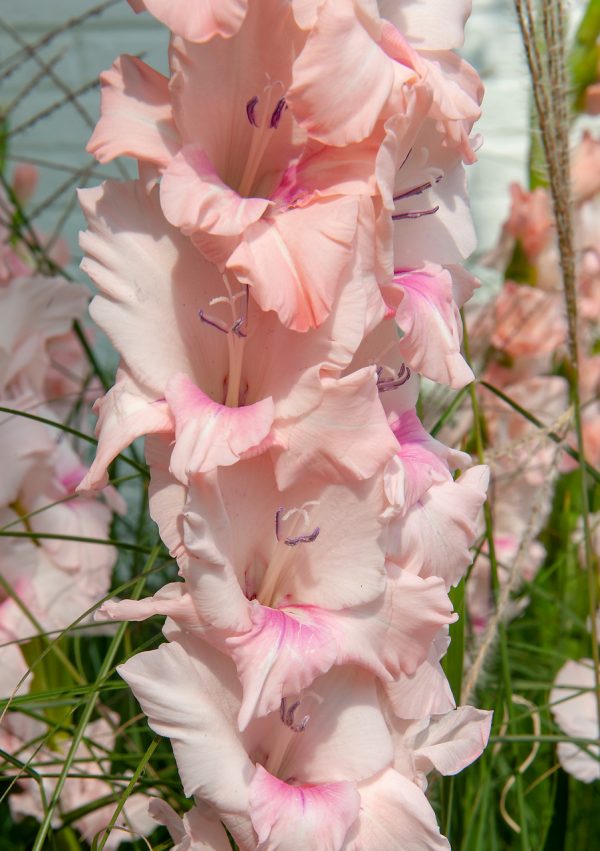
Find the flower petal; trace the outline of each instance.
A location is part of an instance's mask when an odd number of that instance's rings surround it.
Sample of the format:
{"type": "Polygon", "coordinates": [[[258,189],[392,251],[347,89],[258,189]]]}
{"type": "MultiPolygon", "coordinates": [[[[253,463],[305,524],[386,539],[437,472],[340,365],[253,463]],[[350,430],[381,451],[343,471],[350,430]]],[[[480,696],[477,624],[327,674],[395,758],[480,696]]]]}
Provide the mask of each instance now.
{"type": "Polygon", "coordinates": [[[446,838],[441,836],[434,812],[425,795],[418,786],[394,770],[387,770],[373,780],[359,785],[361,804],[359,820],[350,833],[344,851],[398,851],[400,847],[404,851],[449,851],[450,846],[446,838]]]}
{"type": "Polygon", "coordinates": [[[247,228],[244,238],[227,262],[227,268],[233,271],[241,282],[252,286],[255,299],[264,311],[275,310],[283,324],[297,331],[304,331],[321,325],[328,315],[352,257],[357,224],[358,202],[354,197],[316,199],[308,205],[273,214],[247,228]],[[311,249],[306,251],[306,233],[311,233],[311,249]]]}
{"type": "Polygon", "coordinates": [[[276,476],[280,487],[286,487],[309,466],[313,475],[334,482],[369,478],[379,471],[397,450],[397,441],[389,426],[378,396],[375,371],[372,366],[355,371],[340,379],[322,378],[323,396],[319,405],[306,416],[275,427],[280,437],[287,449],[276,453],[276,476]]]}
{"type": "Polygon", "coordinates": [[[184,374],[178,374],[169,381],[165,390],[165,396],[175,420],[175,443],[169,467],[179,481],[187,485],[190,475],[207,472],[218,466],[228,466],[236,463],[243,455],[255,449],[267,438],[273,422],[274,408],[272,398],[267,398],[246,407],[234,408],[216,403],[205,394],[184,374]]]}
{"type": "Polygon", "coordinates": [[[297,851],[301,848],[323,851],[340,851],[348,830],[358,815],[360,800],[355,783],[343,782],[311,786],[290,785],[274,777],[259,765],[251,782],[250,791],[251,819],[258,835],[259,849],[276,849],[280,851],[297,851]]]}
{"type": "Polygon", "coordinates": [[[396,307],[396,321],[403,334],[398,345],[403,358],[411,368],[434,381],[459,389],[473,380],[473,374],[460,352],[462,325],[458,309],[453,299],[453,285],[451,275],[440,267],[429,265],[422,269],[403,272],[395,276],[394,285],[385,289],[388,302],[396,307]]]}
{"type": "Polygon", "coordinates": [[[457,583],[472,560],[469,548],[476,537],[476,524],[482,505],[485,500],[489,471],[486,466],[476,466],[462,474],[458,480],[433,485],[419,502],[415,504],[406,516],[391,521],[389,529],[388,557],[403,568],[423,576],[441,576],[449,587],[457,583]]]}
{"type": "Polygon", "coordinates": [[[192,42],[205,42],[216,36],[227,38],[235,34],[239,29],[245,17],[247,6],[247,0],[195,0],[191,3],[187,0],[128,0],[136,12],[146,9],[158,20],[167,26],[174,34],[179,35],[192,42]]]}
{"type": "Polygon", "coordinates": [[[161,205],[168,221],[181,229],[187,235],[200,231],[219,236],[237,236],[263,215],[269,206],[269,200],[262,198],[244,198],[222,181],[208,156],[201,146],[188,144],[173,158],[163,175],[160,190],[161,205]]]}
{"type": "Polygon", "coordinates": [[[133,691],[148,719],[150,727],[160,735],[170,738],[185,794],[196,794],[208,801],[217,809],[227,826],[247,822],[249,785],[254,770],[237,732],[234,719],[239,707],[239,687],[232,662],[202,641],[188,641],[185,648],[179,643],[162,644],[157,650],[137,654],[116,669],[133,691]]]}
{"type": "Polygon", "coordinates": [[[343,146],[363,139],[371,133],[392,92],[397,73],[404,70],[406,79],[410,78],[412,73],[390,60],[378,44],[381,33],[381,22],[370,18],[366,13],[359,14],[351,0],[326,0],[320,6],[316,21],[310,32],[305,45],[293,68],[293,84],[288,93],[288,101],[295,116],[311,137],[332,145],[343,146]],[[360,63],[355,62],[357,55],[361,57],[360,63]]]}
{"type": "Polygon", "coordinates": [[[179,135],[173,119],[167,78],[136,57],[124,55],[117,59],[111,68],[100,75],[101,89],[101,117],[86,147],[102,164],[120,156],[129,156],[164,167],[168,164],[181,145],[179,135]]]}

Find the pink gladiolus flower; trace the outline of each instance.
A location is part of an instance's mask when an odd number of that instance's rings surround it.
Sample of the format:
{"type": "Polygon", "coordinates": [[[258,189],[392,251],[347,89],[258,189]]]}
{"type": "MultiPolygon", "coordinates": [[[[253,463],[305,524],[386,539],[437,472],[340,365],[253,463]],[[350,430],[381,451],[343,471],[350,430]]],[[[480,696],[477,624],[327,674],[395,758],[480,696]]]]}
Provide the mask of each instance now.
{"type": "Polygon", "coordinates": [[[430,770],[452,775],[480,755],[489,734],[490,714],[470,707],[457,708],[441,666],[454,616],[448,593],[469,565],[489,471],[429,436],[416,415],[420,374],[458,388],[474,377],[460,354],[462,327],[458,312],[478,283],[457,266],[474,246],[462,161],[475,158],[468,135],[479,112],[480,82],[474,71],[454,54],[470,4],[373,0],[246,0],[175,2],[131,0],[135,11],[148,10],[172,29],[169,79],[133,57],[123,56],[102,77],[102,114],[88,147],[102,163],[125,154],[138,160],[140,179],[80,193],[89,228],[82,236],[83,266],[98,288],[91,312],[122,358],[115,384],[97,404],[99,451],[79,490],[103,487],[111,459],[141,435],[151,474],[150,511],[183,579],[163,586],[149,599],[108,601],[98,615],[111,621],[166,617],[167,644],[131,658],[120,668],[156,733],[170,737],[185,792],[196,804],[183,818],[157,801],[150,813],[168,829],[179,851],[228,847],[221,820],[242,851],[246,849],[388,851],[403,848],[448,849],[424,792],[430,770]]]}
{"type": "Polygon", "coordinates": [[[370,370],[338,380],[365,331],[366,295],[358,277],[349,282],[336,303],[336,312],[321,328],[303,336],[284,328],[273,314],[259,311],[251,296],[234,278],[221,276],[215,266],[202,259],[191,243],[164,220],[154,189],[148,196],[142,184],[106,184],[103,190],[85,190],[81,195],[91,228],[80,239],[88,256],[82,264],[101,290],[90,311],[121,353],[122,363],[116,384],[98,404],[100,449],[82,488],[104,485],[106,465],[138,435],[153,433],[175,433],[176,451],[172,459],[173,471],[184,483],[189,474],[204,472],[274,446],[290,450],[279,482],[292,476],[293,457],[303,451],[294,468],[318,455],[329,456],[328,472],[347,451],[342,444],[340,451],[310,436],[312,415],[323,428],[332,405],[337,407],[344,398],[352,395],[356,426],[347,434],[355,447],[364,442],[365,468],[358,462],[353,471],[360,476],[369,475],[394,452],[394,441],[377,402],[374,374],[370,370]],[[364,423],[371,423],[370,435],[363,430],[364,423]],[[380,441],[373,443],[374,430],[380,433],[380,441]],[[122,229],[115,233],[116,222],[122,222],[122,229]],[[137,221],[136,232],[127,231],[137,221]]]}
{"type": "Polygon", "coordinates": [[[103,162],[123,153],[153,164],[162,172],[159,197],[167,219],[193,239],[206,256],[250,286],[262,310],[275,310],[286,325],[300,331],[320,325],[328,315],[351,262],[357,226],[358,198],[348,191],[349,170],[356,173],[360,193],[369,196],[371,189],[363,183],[364,167],[348,158],[345,176],[336,172],[335,153],[332,170],[324,156],[321,169],[304,168],[301,155],[303,139],[285,99],[290,79],[291,62],[302,37],[287,4],[277,0],[253,4],[238,34],[225,42],[221,38],[201,46],[175,39],[171,48],[171,82],[133,57],[122,57],[104,77],[102,117],[87,147],[103,162]],[[313,234],[312,251],[307,253],[297,235],[310,229],[313,234]],[[202,103],[202,121],[192,120],[198,100],[202,103]],[[222,67],[217,86],[210,69],[222,67]],[[245,65],[243,80],[236,71],[239,62],[245,65]]]}

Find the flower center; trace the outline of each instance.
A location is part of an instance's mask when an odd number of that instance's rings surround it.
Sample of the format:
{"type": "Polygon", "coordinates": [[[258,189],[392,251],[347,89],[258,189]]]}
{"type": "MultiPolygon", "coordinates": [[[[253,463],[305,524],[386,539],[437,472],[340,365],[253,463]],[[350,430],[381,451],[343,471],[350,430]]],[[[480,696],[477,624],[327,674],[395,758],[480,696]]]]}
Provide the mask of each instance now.
{"type": "Polygon", "coordinates": [[[275,81],[265,86],[262,96],[255,95],[247,103],[245,108],[247,119],[253,130],[248,156],[238,191],[242,197],[251,197],[254,184],[267,147],[271,139],[271,131],[276,130],[287,107],[286,101],[281,95],[283,86],[281,82],[275,81]]]}

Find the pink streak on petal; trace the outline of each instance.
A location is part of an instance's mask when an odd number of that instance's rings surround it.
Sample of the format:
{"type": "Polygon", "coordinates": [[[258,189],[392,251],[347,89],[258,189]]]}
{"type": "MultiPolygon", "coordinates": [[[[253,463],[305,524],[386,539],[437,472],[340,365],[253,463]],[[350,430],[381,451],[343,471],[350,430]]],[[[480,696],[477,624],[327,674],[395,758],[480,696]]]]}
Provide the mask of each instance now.
{"type": "Polygon", "coordinates": [[[216,403],[205,394],[185,374],[177,374],[168,382],[165,395],[176,424],[176,439],[171,461],[171,471],[182,483],[187,484],[189,475],[207,472],[219,466],[228,466],[236,463],[243,455],[259,446],[268,436],[273,422],[274,412],[273,400],[269,397],[246,407],[232,408],[216,403]]]}
{"type": "Polygon", "coordinates": [[[395,279],[397,291],[392,297],[392,303],[396,304],[396,321],[403,334],[398,347],[404,359],[411,368],[432,380],[458,389],[473,380],[473,374],[460,353],[460,346],[462,335],[462,322],[453,298],[452,278],[448,272],[440,267],[430,266],[420,270],[416,270],[398,275],[395,279]]]}
{"type": "Polygon", "coordinates": [[[296,694],[309,685],[318,675],[326,672],[336,661],[337,648],[331,631],[326,625],[312,619],[310,607],[304,612],[295,610],[293,615],[254,603],[250,611],[253,625],[249,632],[226,639],[226,645],[235,662],[244,692],[244,697],[238,718],[240,729],[244,729],[255,714],[261,716],[279,708],[282,697],[296,694]]]}
{"type": "Polygon", "coordinates": [[[346,834],[358,815],[360,804],[360,797],[354,783],[346,782],[333,783],[314,786],[297,786],[289,785],[268,773],[262,766],[258,765],[250,786],[250,803],[252,823],[258,835],[259,849],[277,849],[281,851],[297,851],[301,849],[318,849],[322,851],[339,851],[342,847],[346,834]]]}

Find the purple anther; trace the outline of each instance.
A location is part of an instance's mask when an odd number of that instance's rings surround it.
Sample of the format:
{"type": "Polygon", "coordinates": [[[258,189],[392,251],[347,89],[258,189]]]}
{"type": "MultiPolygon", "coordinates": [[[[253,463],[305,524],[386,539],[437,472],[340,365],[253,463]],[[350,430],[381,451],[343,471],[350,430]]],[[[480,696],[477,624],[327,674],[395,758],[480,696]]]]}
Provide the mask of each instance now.
{"type": "Polygon", "coordinates": [[[300,705],[300,700],[296,701],[288,708],[286,708],[286,699],[282,698],[280,706],[280,717],[282,722],[294,732],[299,733],[304,731],[310,718],[310,715],[305,715],[299,723],[295,723],[295,713],[300,705]]]}
{"type": "Polygon", "coordinates": [[[246,338],[247,334],[242,330],[242,326],[246,323],[246,317],[239,317],[235,322],[231,328],[232,333],[241,338],[246,338]]]}
{"type": "Polygon", "coordinates": [[[409,190],[393,196],[393,200],[396,201],[407,198],[416,196],[421,194],[427,190],[433,187],[433,185],[441,181],[443,175],[438,175],[434,180],[428,181],[409,190]]]}
{"type": "Polygon", "coordinates": [[[290,537],[285,539],[284,542],[287,545],[293,547],[299,544],[304,543],[310,543],[314,542],[320,533],[320,527],[316,527],[310,534],[302,535],[295,537],[290,537]]]}
{"type": "Polygon", "coordinates": [[[281,119],[283,113],[287,108],[287,104],[284,98],[280,98],[277,103],[272,113],[269,126],[273,129],[277,128],[281,119]]]}
{"type": "Polygon", "coordinates": [[[258,125],[256,120],[255,111],[256,107],[259,101],[258,96],[254,96],[247,102],[246,107],[246,112],[249,123],[256,128],[258,125]]]}
{"type": "Polygon", "coordinates": [[[386,379],[377,381],[377,387],[379,392],[384,392],[396,389],[404,385],[410,380],[411,372],[409,368],[403,363],[397,374],[397,379],[386,379]]]}
{"type": "Polygon", "coordinates": [[[247,336],[246,330],[244,330],[247,325],[249,301],[249,286],[245,284],[244,291],[244,306],[242,314],[234,323],[231,329],[235,335],[241,338],[246,338],[247,336]]]}
{"type": "Polygon", "coordinates": [[[222,325],[216,320],[208,318],[205,314],[203,310],[199,310],[198,315],[201,321],[207,324],[215,329],[220,331],[226,334],[228,333],[228,329],[222,325]]]}
{"type": "Polygon", "coordinates": [[[280,536],[281,516],[285,510],[283,507],[277,509],[275,516],[275,530],[276,538],[279,542],[280,536]]]}
{"type": "Polygon", "coordinates": [[[404,220],[417,219],[426,216],[432,215],[439,211],[439,205],[436,205],[434,208],[426,210],[405,212],[401,213],[397,213],[392,215],[392,220],[396,221],[400,220],[404,220]]]}

